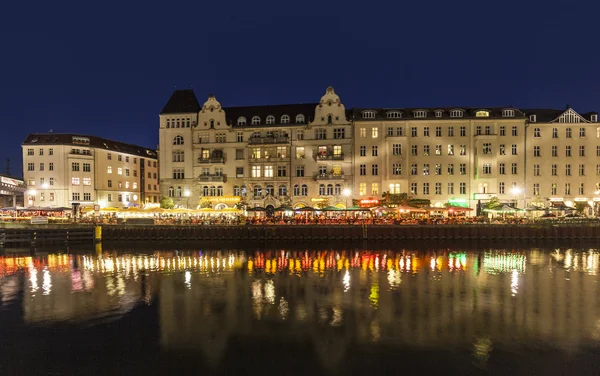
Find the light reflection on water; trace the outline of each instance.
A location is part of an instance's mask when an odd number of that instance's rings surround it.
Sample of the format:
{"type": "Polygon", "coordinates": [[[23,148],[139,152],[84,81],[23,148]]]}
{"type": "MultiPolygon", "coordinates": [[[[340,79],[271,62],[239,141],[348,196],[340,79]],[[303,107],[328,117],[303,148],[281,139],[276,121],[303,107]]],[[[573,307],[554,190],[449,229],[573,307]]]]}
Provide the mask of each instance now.
{"type": "Polygon", "coordinates": [[[141,305],[157,305],[161,345],[164,350],[192,349],[201,352],[208,362],[218,364],[226,350],[228,340],[235,336],[283,336],[292,334],[313,342],[317,348],[327,348],[323,363],[342,358],[342,354],[350,344],[380,344],[418,348],[466,348],[477,363],[485,363],[498,345],[508,348],[532,344],[558,349],[594,344],[600,339],[600,297],[597,280],[600,252],[592,249],[534,250],[525,251],[491,250],[456,252],[444,251],[281,251],[157,252],[145,254],[51,254],[46,256],[0,257],[0,310],[10,308],[16,301],[22,305],[25,324],[47,325],[66,321],[75,325],[109,317],[116,320],[141,305]],[[286,334],[272,330],[275,323],[286,323],[286,334]],[[337,328],[332,333],[324,328],[337,328]]]}

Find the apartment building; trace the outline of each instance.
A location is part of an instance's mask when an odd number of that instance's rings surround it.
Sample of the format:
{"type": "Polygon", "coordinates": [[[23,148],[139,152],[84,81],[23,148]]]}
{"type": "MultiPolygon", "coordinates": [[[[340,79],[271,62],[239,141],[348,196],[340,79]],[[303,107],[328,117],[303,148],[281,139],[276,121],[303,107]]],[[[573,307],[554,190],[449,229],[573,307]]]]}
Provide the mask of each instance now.
{"type": "Polygon", "coordinates": [[[138,146],[87,135],[46,133],[48,134],[30,134],[22,144],[24,180],[27,186],[25,206],[58,207],[69,207],[74,203],[78,203],[82,206],[119,207],[141,206],[159,202],[159,183],[157,154],[154,150],[138,146]]]}
{"type": "Polygon", "coordinates": [[[356,108],[348,111],[330,86],[319,102],[304,104],[240,107],[222,107],[213,95],[201,106],[192,90],[176,90],[160,114],[161,195],[173,197],[177,205],[195,207],[203,201],[217,208],[230,207],[239,202],[262,207],[288,205],[296,207],[324,204],[345,207],[354,199],[373,201],[381,199],[383,192],[406,193],[415,198],[429,199],[432,205],[441,207],[448,203],[474,208],[495,196],[502,201],[523,207],[534,201],[550,205],[553,201],[568,204],[584,200],[592,205],[600,200],[600,133],[597,112],[579,114],[568,106],[565,110],[545,109],[520,109],[512,107],[400,108],[356,108]]]}

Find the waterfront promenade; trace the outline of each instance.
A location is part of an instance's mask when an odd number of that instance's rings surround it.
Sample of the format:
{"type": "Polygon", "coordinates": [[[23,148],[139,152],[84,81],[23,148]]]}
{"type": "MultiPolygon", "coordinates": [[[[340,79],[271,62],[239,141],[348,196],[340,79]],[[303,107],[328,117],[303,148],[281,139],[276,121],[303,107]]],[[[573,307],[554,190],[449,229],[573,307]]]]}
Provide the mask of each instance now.
{"type": "Polygon", "coordinates": [[[532,224],[468,224],[428,225],[374,225],[370,224],[350,225],[345,224],[331,225],[146,225],[95,225],[91,224],[49,225],[3,224],[0,228],[0,246],[34,245],[122,241],[131,242],[156,241],[162,242],[183,241],[348,241],[368,240],[373,241],[422,240],[522,240],[551,241],[567,239],[582,240],[593,240],[600,239],[600,223],[596,221],[582,222],[544,222],[532,224]]]}

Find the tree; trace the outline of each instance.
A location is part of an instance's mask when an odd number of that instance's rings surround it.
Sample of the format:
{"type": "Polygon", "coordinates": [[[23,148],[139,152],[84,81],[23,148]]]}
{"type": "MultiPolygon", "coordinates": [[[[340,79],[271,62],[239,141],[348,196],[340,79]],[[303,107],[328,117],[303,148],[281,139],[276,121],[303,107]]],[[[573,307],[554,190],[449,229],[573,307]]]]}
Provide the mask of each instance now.
{"type": "Polygon", "coordinates": [[[202,208],[212,208],[212,204],[210,200],[205,197],[204,197],[200,200],[199,207],[202,208]]]}
{"type": "Polygon", "coordinates": [[[582,214],[587,207],[589,207],[589,204],[586,202],[580,201],[575,203],[575,207],[578,213],[581,214],[582,214]]]}
{"type": "Polygon", "coordinates": [[[172,198],[170,197],[162,197],[160,200],[160,207],[164,209],[170,209],[174,208],[174,203],[172,198]]]}
{"type": "Polygon", "coordinates": [[[494,196],[489,199],[489,200],[484,206],[485,209],[495,210],[501,208],[502,206],[501,202],[499,200],[496,196],[494,196]]]}
{"type": "Polygon", "coordinates": [[[321,209],[325,208],[325,207],[329,206],[329,199],[325,199],[322,201],[318,202],[315,206],[316,208],[321,209]]]}
{"type": "Polygon", "coordinates": [[[389,206],[408,205],[410,198],[408,194],[407,193],[393,194],[388,192],[384,192],[382,195],[383,199],[383,203],[387,206],[389,206]]]}

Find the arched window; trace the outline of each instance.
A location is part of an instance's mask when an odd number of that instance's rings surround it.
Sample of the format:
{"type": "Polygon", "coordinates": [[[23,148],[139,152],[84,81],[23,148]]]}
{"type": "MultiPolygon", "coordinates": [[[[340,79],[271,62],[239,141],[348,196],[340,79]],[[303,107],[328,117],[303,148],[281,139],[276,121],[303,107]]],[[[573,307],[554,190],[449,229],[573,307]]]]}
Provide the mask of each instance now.
{"type": "Polygon", "coordinates": [[[216,194],[216,190],[215,186],[210,186],[209,191],[209,196],[215,196],[216,194]]]}
{"type": "Polygon", "coordinates": [[[278,188],[278,195],[281,196],[287,196],[287,186],[285,185],[280,185],[278,188]]]}
{"type": "Polygon", "coordinates": [[[388,113],[387,111],[386,117],[389,119],[398,119],[402,117],[402,113],[398,111],[389,111],[388,113]]]}
{"type": "Polygon", "coordinates": [[[176,196],[178,197],[182,197],[182,190],[181,186],[178,186],[176,189],[176,196]]]}
{"type": "Polygon", "coordinates": [[[461,110],[451,110],[450,113],[450,117],[454,118],[458,118],[463,117],[463,111],[461,110]]]}
{"type": "Polygon", "coordinates": [[[328,184],[327,187],[327,195],[333,195],[333,186],[332,184],[328,184]]]}
{"type": "Polygon", "coordinates": [[[367,119],[374,119],[376,114],[376,112],[371,110],[367,110],[362,112],[362,118],[367,119]]]}
{"type": "Polygon", "coordinates": [[[295,184],[297,185],[294,185],[293,190],[293,195],[295,196],[299,196],[300,194],[300,189],[299,185],[295,184]]]}
{"type": "Polygon", "coordinates": [[[204,186],[203,189],[203,196],[208,196],[209,194],[209,190],[208,186],[204,186]]]}
{"type": "Polygon", "coordinates": [[[303,184],[301,187],[301,196],[307,196],[308,194],[308,188],[306,184],[303,184]]]}
{"type": "Polygon", "coordinates": [[[514,117],[515,112],[514,111],[513,109],[506,109],[502,111],[502,116],[505,117],[514,117]]]}
{"type": "Polygon", "coordinates": [[[327,120],[328,118],[328,122],[327,122],[328,124],[332,124],[333,120],[333,119],[332,115],[328,115],[327,120]]]}
{"type": "Polygon", "coordinates": [[[217,196],[223,196],[223,188],[222,186],[218,186],[217,189],[217,196]]]}
{"type": "Polygon", "coordinates": [[[281,120],[281,124],[288,124],[290,121],[290,117],[287,115],[282,115],[281,120]]]}
{"type": "Polygon", "coordinates": [[[246,125],[247,123],[246,118],[242,116],[237,119],[237,125],[246,125]]]}
{"type": "Polygon", "coordinates": [[[240,192],[242,197],[245,197],[247,194],[247,190],[245,185],[242,185],[241,188],[241,192],[240,192]]]}
{"type": "Polygon", "coordinates": [[[341,186],[340,184],[336,184],[335,187],[335,195],[339,196],[340,194],[341,196],[341,186]]]}
{"type": "Polygon", "coordinates": [[[269,195],[273,196],[274,194],[274,186],[272,185],[267,185],[265,191],[266,194],[269,195]]]}
{"type": "Polygon", "coordinates": [[[320,184],[319,187],[319,195],[323,196],[324,194],[325,196],[325,186],[324,184],[320,184]]]}
{"type": "Polygon", "coordinates": [[[305,116],[303,114],[299,114],[297,115],[296,116],[296,120],[295,118],[296,123],[301,124],[305,123],[305,116]]]}
{"type": "Polygon", "coordinates": [[[236,196],[240,196],[240,187],[236,185],[236,186],[233,187],[233,195],[236,196]]]}
{"type": "Polygon", "coordinates": [[[255,115],[252,119],[252,125],[260,125],[261,121],[260,123],[260,117],[256,116],[255,115]]]}
{"type": "Polygon", "coordinates": [[[414,117],[417,118],[423,118],[427,117],[427,111],[423,110],[417,110],[413,112],[414,117]]]}
{"type": "Polygon", "coordinates": [[[260,197],[262,194],[262,187],[259,185],[255,185],[253,189],[253,193],[255,197],[260,197]]]}
{"type": "Polygon", "coordinates": [[[173,145],[183,145],[184,143],[184,141],[183,136],[179,135],[178,135],[173,138],[173,145]]]}
{"type": "Polygon", "coordinates": [[[210,128],[213,129],[215,125],[215,123],[213,119],[211,119],[209,123],[210,124],[210,128]]]}
{"type": "Polygon", "coordinates": [[[170,186],[168,189],[168,196],[170,197],[174,197],[174,187],[170,186]]]}
{"type": "Polygon", "coordinates": [[[275,122],[275,117],[271,115],[267,116],[266,120],[266,124],[274,124],[275,122]]]}

